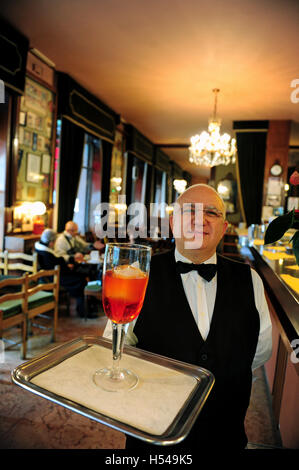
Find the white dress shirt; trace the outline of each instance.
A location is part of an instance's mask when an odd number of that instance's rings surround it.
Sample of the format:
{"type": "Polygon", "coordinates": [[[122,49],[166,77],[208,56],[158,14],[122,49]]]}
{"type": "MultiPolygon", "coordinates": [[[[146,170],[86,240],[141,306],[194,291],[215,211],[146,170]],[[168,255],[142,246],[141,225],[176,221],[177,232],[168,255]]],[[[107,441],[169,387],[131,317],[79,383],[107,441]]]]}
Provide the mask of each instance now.
{"type": "MultiPolygon", "coordinates": [[[[207,338],[209,331],[215,303],[217,286],[217,275],[209,282],[205,280],[195,271],[188,272],[190,273],[181,274],[182,281],[185,293],[196,323],[204,340],[207,338]]],[[[255,302],[260,318],[260,331],[255,355],[252,366],[252,370],[258,368],[270,358],[272,350],[272,326],[268,306],[265,297],[263,284],[261,279],[255,270],[251,269],[255,302]]],[[[136,320],[134,320],[129,326],[125,344],[136,346],[137,342],[137,338],[133,331],[136,320]]],[[[112,338],[112,332],[111,321],[108,320],[103,336],[108,338],[112,338]]],[[[190,263],[192,262],[179,253],[176,248],[175,253],[175,260],[190,263]]],[[[216,253],[204,263],[216,263],[217,258],[216,253]]]]}

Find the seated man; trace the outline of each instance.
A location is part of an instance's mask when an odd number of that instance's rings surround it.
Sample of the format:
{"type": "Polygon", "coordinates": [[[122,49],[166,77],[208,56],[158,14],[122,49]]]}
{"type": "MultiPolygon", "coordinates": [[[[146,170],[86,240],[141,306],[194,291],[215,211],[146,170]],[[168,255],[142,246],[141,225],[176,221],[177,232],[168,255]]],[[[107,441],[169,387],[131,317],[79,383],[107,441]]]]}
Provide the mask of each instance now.
{"type": "Polygon", "coordinates": [[[41,269],[49,270],[54,268],[56,265],[60,265],[60,285],[64,287],[69,292],[70,296],[76,298],[77,304],[77,311],[80,317],[85,317],[84,304],[84,289],[87,283],[85,276],[74,271],[74,264],[66,262],[62,256],[57,256],[54,251],[54,246],[56,238],[56,232],[51,229],[45,229],[42,234],[39,242],[36,242],[35,249],[38,255],[38,261],[41,269]]]}
{"type": "Polygon", "coordinates": [[[99,250],[103,249],[104,245],[98,240],[93,243],[88,243],[83,240],[78,234],[78,228],[77,224],[72,221],[66,223],[64,232],[59,235],[56,240],[55,245],[55,252],[57,256],[62,256],[67,263],[82,262],[84,258],[84,254],[88,253],[94,249],[99,250]]]}

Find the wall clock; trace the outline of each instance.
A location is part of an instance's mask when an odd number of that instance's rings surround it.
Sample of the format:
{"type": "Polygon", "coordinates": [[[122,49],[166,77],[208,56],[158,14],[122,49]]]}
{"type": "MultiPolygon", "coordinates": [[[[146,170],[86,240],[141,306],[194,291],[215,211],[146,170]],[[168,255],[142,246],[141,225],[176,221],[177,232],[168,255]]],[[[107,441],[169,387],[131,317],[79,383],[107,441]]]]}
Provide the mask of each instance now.
{"type": "Polygon", "coordinates": [[[282,172],[282,167],[279,163],[275,163],[270,169],[270,174],[273,176],[280,176],[282,172]]]}

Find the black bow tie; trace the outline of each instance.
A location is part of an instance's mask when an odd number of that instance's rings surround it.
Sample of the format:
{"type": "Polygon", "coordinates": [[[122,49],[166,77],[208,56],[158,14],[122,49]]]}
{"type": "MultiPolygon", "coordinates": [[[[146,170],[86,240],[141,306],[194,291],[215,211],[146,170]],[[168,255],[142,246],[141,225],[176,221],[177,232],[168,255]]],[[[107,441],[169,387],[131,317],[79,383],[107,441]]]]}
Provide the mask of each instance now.
{"type": "Polygon", "coordinates": [[[215,264],[204,264],[206,263],[198,264],[185,263],[180,261],[179,261],[177,262],[176,263],[177,271],[181,274],[183,274],[194,270],[198,272],[199,275],[209,282],[212,280],[216,273],[217,269],[217,265],[215,264]]]}

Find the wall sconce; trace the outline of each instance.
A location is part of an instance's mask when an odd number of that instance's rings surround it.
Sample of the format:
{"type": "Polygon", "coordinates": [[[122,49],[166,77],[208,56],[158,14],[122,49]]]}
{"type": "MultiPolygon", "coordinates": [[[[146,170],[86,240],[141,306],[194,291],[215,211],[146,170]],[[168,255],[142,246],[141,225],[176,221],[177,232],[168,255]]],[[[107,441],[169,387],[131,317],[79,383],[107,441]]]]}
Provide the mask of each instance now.
{"type": "Polygon", "coordinates": [[[111,181],[112,185],[112,187],[111,191],[114,192],[115,192],[115,189],[118,192],[120,192],[122,188],[121,184],[122,182],[122,178],[120,177],[112,177],[110,181],[111,181]]]}
{"type": "Polygon", "coordinates": [[[173,181],[173,185],[176,191],[180,194],[184,192],[186,188],[187,184],[187,181],[183,179],[176,179],[173,181]]]}
{"type": "Polygon", "coordinates": [[[14,220],[17,226],[17,230],[25,232],[28,231],[33,231],[33,233],[38,234],[42,233],[44,226],[44,221],[42,217],[46,212],[47,209],[45,204],[39,200],[35,202],[25,202],[18,206],[14,207],[14,220]]]}
{"type": "Polygon", "coordinates": [[[33,203],[32,204],[32,214],[36,216],[44,215],[46,212],[46,206],[43,202],[37,201],[33,203]]]}
{"type": "Polygon", "coordinates": [[[122,213],[126,212],[127,208],[127,205],[125,204],[119,203],[115,203],[117,204],[113,204],[113,206],[116,210],[118,213],[122,213]]]}
{"type": "Polygon", "coordinates": [[[174,209],[173,206],[168,205],[165,209],[166,213],[170,215],[171,214],[172,214],[174,209]]]}

